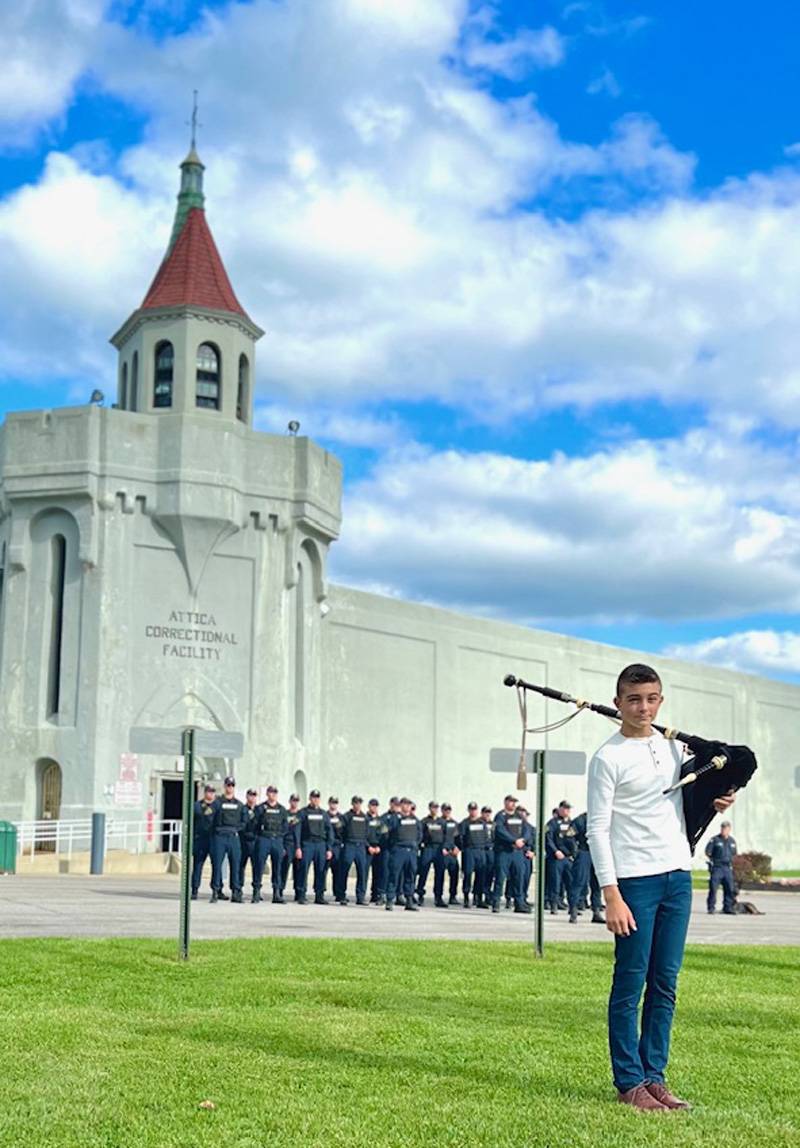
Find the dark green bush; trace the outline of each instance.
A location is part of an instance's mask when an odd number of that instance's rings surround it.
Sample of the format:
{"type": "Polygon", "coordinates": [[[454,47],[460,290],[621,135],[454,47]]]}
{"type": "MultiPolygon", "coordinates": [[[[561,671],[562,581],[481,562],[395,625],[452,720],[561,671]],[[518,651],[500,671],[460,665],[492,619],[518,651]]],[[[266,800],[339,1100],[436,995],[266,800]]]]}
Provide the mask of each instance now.
{"type": "Polygon", "coordinates": [[[742,884],[751,882],[764,883],[770,881],[772,870],[772,858],[767,854],[755,851],[751,851],[736,855],[733,860],[734,881],[737,888],[741,888],[742,884]]]}

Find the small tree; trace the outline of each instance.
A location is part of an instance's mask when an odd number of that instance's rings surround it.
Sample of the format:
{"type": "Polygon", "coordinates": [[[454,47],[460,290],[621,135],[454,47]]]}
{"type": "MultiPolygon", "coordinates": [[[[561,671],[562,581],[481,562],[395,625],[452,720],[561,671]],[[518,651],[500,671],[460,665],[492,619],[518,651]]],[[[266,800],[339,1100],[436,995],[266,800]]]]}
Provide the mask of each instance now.
{"type": "Polygon", "coordinates": [[[738,854],[733,858],[733,872],[735,884],[737,891],[741,888],[744,883],[767,883],[771,877],[772,869],[772,857],[762,852],[751,851],[738,854]]]}

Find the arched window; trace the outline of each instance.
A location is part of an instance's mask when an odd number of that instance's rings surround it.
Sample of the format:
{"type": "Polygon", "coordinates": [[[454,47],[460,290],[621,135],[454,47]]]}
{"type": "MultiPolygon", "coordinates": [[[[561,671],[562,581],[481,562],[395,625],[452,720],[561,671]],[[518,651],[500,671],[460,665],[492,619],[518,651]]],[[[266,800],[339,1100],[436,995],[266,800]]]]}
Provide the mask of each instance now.
{"type": "Polygon", "coordinates": [[[51,539],[50,598],[50,644],[48,670],[47,701],[47,717],[53,717],[59,714],[61,697],[62,650],[64,615],[64,599],[66,564],[66,540],[63,534],[54,534],[51,539]]]}
{"type": "Polygon", "coordinates": [[[172,344],[168,342],[161,342],[156,346],[155,353],[154,395],[153,404],[155,408],[168,408],[172,406],[173,373],[174,365],[174,353],[172,344]]]}
{"type": "Polygon", "coordinates": [[[221,385],[220,376],[220,358],[218,350],[211,343],[203,343],[198,347],[196,362],[196,407],[219,410],[220,406],[221,385]]]}
{"type": "Polygon", "coordinates": [[[237,399],[236,415],[239,420],[246,423],[248,418],[249,398],[249,364],[246,354],[241,354],[239,360],[237,399]]]}
{"type": "Polygon", "coordinates": [[[132,358],[131,373],[130,409],[134,411],[138,410],[138,390],[139,360],[138,351],[135,351],[132,358]]]}
{"type": "Polygon", "coordinates": [[[127,409],[128,368],[127,363],[122,364],[119,400],[119,406],[123,409],[127,409]]]}

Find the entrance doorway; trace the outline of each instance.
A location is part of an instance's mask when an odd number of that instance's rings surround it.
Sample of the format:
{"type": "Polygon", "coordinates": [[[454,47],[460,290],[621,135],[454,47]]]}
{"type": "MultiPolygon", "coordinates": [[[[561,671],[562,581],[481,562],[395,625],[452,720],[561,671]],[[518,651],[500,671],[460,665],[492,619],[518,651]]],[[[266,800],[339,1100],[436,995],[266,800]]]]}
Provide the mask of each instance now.
{"type": "MultiPolygon", "coordinates": [[[[60,817],[60,811],[62,795],[62,773],[60,765],[51,759],[41,759],[37,764],[37,819],[47,821],[58,821],[60,817]]],[[[55,841],[41,841],[37,850],[45,852],[52,852],[55,848],[55,841]]]]}
{"type": "MultiPolygon", "coordinates": [[[[161,816],[163,822],[182,820],[183,789],[183,781],[179,779],[162,779],[162,800],[161,804],[162,812],[161,816]]],[[[166,852],[177,852],[179,847],[179,833],[171,831],[169,826],[164,826],[161,835],[161,851],[166,852]]]]}

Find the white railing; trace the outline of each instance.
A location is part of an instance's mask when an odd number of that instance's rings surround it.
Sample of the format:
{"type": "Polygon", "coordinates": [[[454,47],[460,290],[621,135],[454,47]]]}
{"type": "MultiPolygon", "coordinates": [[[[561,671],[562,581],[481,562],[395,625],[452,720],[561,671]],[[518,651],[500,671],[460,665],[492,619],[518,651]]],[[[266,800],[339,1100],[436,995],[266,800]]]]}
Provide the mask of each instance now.
{"type": "MultiPolygon", "coordinates": [[[[17,854],[20,859],[27,857],[32,861],[36,854],[52,853],[68,861],[74,853],[89,852],[91,844],[91,819],[76,820],[46,820],[17,822],[17,854]]],[[[105,852],[120,850],[135,854],[154,852],[181,854],[182,822],[178,820],[141,820],[132,821],[107,818],[105,825],[105,852]]]]}

